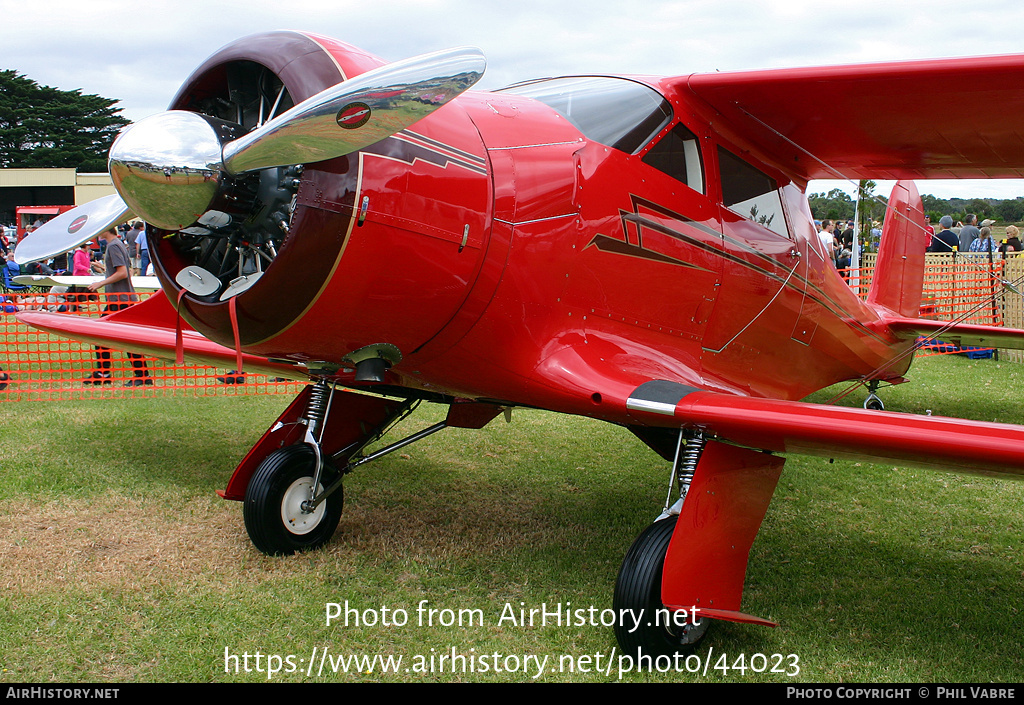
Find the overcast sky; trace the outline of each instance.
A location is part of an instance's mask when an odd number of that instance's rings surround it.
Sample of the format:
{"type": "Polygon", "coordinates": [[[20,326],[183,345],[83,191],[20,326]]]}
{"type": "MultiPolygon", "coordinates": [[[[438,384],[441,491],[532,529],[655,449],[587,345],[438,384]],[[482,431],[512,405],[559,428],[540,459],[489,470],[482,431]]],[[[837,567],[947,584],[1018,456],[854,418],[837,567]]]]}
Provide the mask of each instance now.
{"type": "MultiPolygon", "coordinates": [[[[41,84],[119,99],[125,115],[134,121],[165,109],[169,100],[190,72],[219,47],[247,34],[278,29],[309,30],[355,44],[386,59],[395,60],[453,46],[478,45],[489,59],[487,73],[478,88],[491,89],[533,77],[578,73],[633,73],[677,75],[695,72],[1024,52],[1019,29],[1024,26],[1024,3],[1019,0],[620,0],[375,0],[201,1],[53,0],[0,0],[0,14],[6,31],[0,43],[0,68],[14,69],[41,84]]],[[[983,196],[1006,198],[1024,196],[1024,180],[978,182],[922,182],[919,190],[945,198],[983,196]]],[[[823,191],[843,183],[815,182],[811,191],[823,191]]],[[[954,96],[935,96],[937,104],[957,101],[954,96]]],[[[881,183],[877,191],[886,194],[890,186],[881,183]]]]}

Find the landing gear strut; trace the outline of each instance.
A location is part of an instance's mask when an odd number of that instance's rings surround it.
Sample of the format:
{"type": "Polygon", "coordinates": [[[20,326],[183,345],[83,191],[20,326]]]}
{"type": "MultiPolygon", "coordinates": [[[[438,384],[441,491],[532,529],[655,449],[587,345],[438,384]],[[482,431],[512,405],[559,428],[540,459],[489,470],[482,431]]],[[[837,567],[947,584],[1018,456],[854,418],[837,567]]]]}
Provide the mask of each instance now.
{"type": "Polygon", "coordinates": [[[262,552],[271,555],[283,555],[318,547],[329,541],[339,524],[343,505],[342,478],[354,469],[435,433],[450,425],[465,426],[481,420],[489,421],[501,408],[480,404],[463,404],[462,407],[488,407],[486,412],[468,420],[465,413],[455,414],[450,409],[448,418],[371,453],[365,453],[368,446],[381,438],[420,404],[416,399],[396,400],[339,390],[322,380],[299,396],[250,452],[236,470],[222,497],[243,500],[245,526],[254,545],[262,552]]]}
{"type": "MultiPolygon", "coordinates": [[[[628,610],[624,624],[615,630],[623,651],[653,657],[689,651],[703,638],[712,620],[775,626],[775,622],[740,611],[745,577],[751,548],[764,518],[786,460],[766,452],[731,445],[684,429],[676,436],[673,467],[673,485],[682,500],[667,508],[662,519],[644,531],[628,552],[617,579],[614,603],[615,610],[628,610]]],[[[649,444],[664,457],[672,457],[670,433],[648,434],[649,444]]]]}

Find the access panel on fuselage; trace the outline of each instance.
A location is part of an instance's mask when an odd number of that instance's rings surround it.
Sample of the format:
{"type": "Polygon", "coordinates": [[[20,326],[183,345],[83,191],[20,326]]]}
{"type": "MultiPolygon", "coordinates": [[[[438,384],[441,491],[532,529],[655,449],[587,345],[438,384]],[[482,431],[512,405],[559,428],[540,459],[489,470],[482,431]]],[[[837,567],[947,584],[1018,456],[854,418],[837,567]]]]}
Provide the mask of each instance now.
{"type": "MultiPolygon", "coordinates": [[[[334,361],[363,346],[389,343],[408,356],[438,333],[462,306],[479,271],[490,230],[491,189],[485,149],[473,124],[458,105],[448,105],[414,125],[348,157],[347,181],[342,193],[313,193],[299,206],[312,214],[340,212],[351,215],[331,276],[318,298],[289,332],[289,344],[310,358],[334,361]]],[[[312,239],[322,235],[313,230],[299,234],[312,239]]]]}
{"type": "Polygon", "coordinates": [[[720,353],[744,334],[755,334],[759,343],[770,345],[773,338],[790,337],[802,304],[804,284],[799,275],[802,254],[794,237],[780,190],[788,181],[784,176],[765,167],[740,151],[718,145],[713,155],[717,165],[715,185],[720,189],[724,268],[723,286],[704,343],[706,351],[720,353]]]}
{"type": "Polygon", "coordinates": [[[668,337],[668,345],[699,346],[720,287],[722,263],[720,255],[722,240],[715,208],[705,195],[645,163],[640,156],[631,155],[591,142],[578,155],[579,185],[578,193],[581,230],[576,242],[580,251],[567,283],[566,299],[570,306],[588,315],[588,330],[600,328],[602,319],[626,324],[668,337]]]}

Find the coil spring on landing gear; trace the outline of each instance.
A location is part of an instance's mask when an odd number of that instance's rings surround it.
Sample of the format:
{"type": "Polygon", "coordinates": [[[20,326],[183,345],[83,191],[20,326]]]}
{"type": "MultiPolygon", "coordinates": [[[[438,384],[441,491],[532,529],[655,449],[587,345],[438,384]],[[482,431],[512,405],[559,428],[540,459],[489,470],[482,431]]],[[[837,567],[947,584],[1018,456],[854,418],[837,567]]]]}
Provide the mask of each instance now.
{"type": "Polygon", "coordinates": [[[688,492],[690,485],[706,443],[706,439],[701,431],[688,431],[680,428],[676,451],[671,471],[668,493],[662,514],[658,518],[659,520],[678,515],[688,492]],[[673,488],[678,492],[678,498],[674,504],[672,499],[673,488]]]}
{"type": "Polygon", "coordinates": [[[685,499],[698,463],[706,443],[704,436],[700,431],[695,431],[686,434],[686,439],[679,465],[675,472],[680,498],[685,499]]]}
{"type": "Polygon", "coordinates": [[[316,489],[319,485],[324,467],[321,445],[324,429],[331,400],[333,396],[333,389],[325,380],[319,379],[311,390],[305,418],[307,425],[307,431],[305,437],[305,442],[312,447],[315,457],[315,467],[314,480],[311,486],[309,501],[303,503],[303,510],[312,511],[312,505],[308,504],[316,494],[316,489]]]}
{"type": "Polygon", "coordinates": [[[319,442],[328,407],[330,395],[330,389],[325,380],[320,380],[311,388],[310,397],[305,416],[310,433],[319,442]]]}

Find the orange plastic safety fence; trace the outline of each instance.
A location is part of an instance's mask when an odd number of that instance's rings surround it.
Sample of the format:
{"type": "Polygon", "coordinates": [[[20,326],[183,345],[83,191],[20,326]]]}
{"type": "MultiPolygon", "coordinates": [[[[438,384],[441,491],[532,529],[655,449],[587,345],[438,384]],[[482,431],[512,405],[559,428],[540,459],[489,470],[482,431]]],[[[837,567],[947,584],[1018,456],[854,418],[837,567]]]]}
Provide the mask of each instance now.
{"type": "MultiPolygon", "coordinates": [[[[938,320],[987,325],[1004,325],[1004,311],[1006,307],[1001,281],[1006,277],[1007,260],[998,255],[990,260],[986,254],[978,253],[966,254],[927,254],[922,291],[920,317],[938,320]]],[[[866,258],[866,266],[840,272],[862,299],[866,300],[874,270],[874,255],[866,258]]],[[[922,346],[917,355],[981,353],[992,348],[976,348],[964,349],[936,340],[922,346]]]]}
{"type": "MultiPolygon", "coordinates": [[[[198,396],[232,394],[297,394],[303,383],[196,365],[175,365],[170,361],[105,350],[33,329],[17,321],[14,314],[20,310],[44,310],[71,315],[100,316],[109,303],[102,294],[31,290],[0,294],[0,401],[143,397],[185,394],[198,396]]],[[[954,254],[950,255],[927,255],[920,316],[933,319],[1003,326],[1005,309],[1013,312],[1010,325],[1019,326],[1016,300],[1005,300],[1000,282],[1004,277],[1016,281],[1024,277],[1023,261],[954,254]]],[[[874,271],[874,255],[868,255],[861,267],[840,272],[862,299],[867,297],[874,271]]],[[[937,340],[918,354],[951,354],[963,352],[937,340]]]]}
{"type": "MultiPolygon", "coordinates": [[[[173,395],[298,394],[304,383],[290,380],[276,380],[246,372],[242,373],[193,364],[175,365],[172,361],[109,350],[48,334],[20,323],[14,313],[23,310],[43,310],[69,315],[100,317],[110,303],[103,294],[29,290],[0,294],[0,401],[36,400],[41,401],[101,398],[155,397],[173,395]]],[[[138,296],[143,299],[149,295],[141,292],[138,296]]]]}

